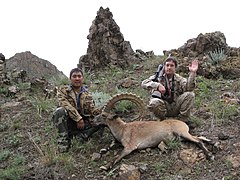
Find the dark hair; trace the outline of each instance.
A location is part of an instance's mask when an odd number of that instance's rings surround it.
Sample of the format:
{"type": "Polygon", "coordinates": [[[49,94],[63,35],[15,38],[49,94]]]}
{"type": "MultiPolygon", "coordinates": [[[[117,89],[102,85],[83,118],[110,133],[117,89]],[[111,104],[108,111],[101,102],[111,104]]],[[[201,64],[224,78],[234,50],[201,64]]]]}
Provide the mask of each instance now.
{"type": "Polygon", "coordinates": [[[177,65],[177,61],[175,57],[170,56],[168,57],[167,58],[164,63],[165,65],[166,62],[173,61],[175,65],[176,68],[178,64],[177,65]]]}
{"type": "Polygon", "coordinates": [[[5,56],[1,53],[0,54],[0,60],[6,61],[5,60],[5,56]]]}
{"type": "Polygon", "coordinates": [[[71,70],[70,73],[70,79],[71,77],[74,72],[80,72],[83,76],[83,73],[81,69],[79,68],[75,68],[71,70]]]}

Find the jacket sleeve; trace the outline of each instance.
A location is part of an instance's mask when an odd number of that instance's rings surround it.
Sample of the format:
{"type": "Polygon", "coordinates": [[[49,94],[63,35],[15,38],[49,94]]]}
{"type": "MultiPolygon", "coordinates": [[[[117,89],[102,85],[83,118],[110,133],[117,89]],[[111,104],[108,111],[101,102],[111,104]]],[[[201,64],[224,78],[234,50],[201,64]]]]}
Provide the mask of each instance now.
{"type": "Polygon", "coordinates": [[[187,79],[183,77],[179,77],[181,78],[181,85],[182,89],[186,92],[187,91],[192,91],[194,90],[196,86],[196,82],[195,77],[196,79],[196,73],[190,73],[188,78],[187,79]]]}
{"type": "Polygon", "coordinates": [[[57,91],[57,95],[58,101],[60,106],[65,108],[67,111],[71,119],[72,119],[77,122],[81,119],[82,119],[82,117],[78,112],[76,108],[76,104],[74,99],[70,96],[67,94],[69,93],[67,93],[65,88],[59,88],[58,93],[57,91]]]}
{"type": "Polygon", "coordinates": [[[196,85],[196,73],[192,73],[190,72],[187,83],[187,91],[193,91],[195,89],[196,85]]]}
{"type": "Polygon", "coordinates": [[[157,90],[157,89],[160,84],[159,82],[155,82],[151,80],[155,77],[153,76],[155,75],[149,77],[149,78],[142,81],[141,86],[142,87],[145,89],[150,90],[157,90]]]}

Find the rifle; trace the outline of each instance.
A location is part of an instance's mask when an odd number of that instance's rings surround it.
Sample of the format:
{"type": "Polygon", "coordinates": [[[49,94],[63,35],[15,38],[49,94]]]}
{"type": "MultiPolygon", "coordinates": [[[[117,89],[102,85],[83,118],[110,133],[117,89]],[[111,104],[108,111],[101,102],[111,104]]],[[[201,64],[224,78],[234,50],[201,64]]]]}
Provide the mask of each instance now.
{"type": "MultiPolygon", "coordinates": [[[[159,64],[158,68],[154,77],[152,80],[152,81],[157,82],[158,82],[158,81],[159,76],[161,80],[164,70],[164,65],[163,64],[159,64]]],[[[160,92],[158,91],[153,91],[152,96],[152,97],[156,98],[160,98],[160,100],[162,96],[160,92]]]]}
{"type": "Polygon", "coordinates": [[[157,82],[160,74],[160,72],[162,77],[163,73],[163,69],[164,71],[163,66],[164,68],[163,64],[159,64],[158,68],[154,77],[152,80],[152,81],[157,82]]]}

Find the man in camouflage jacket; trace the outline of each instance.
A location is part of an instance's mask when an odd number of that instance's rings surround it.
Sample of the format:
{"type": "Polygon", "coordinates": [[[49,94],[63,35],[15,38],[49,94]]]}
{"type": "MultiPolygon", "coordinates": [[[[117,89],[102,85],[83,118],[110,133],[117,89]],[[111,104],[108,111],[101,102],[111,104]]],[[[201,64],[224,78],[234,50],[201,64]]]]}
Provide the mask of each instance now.
{"type": "Polygon", "coordinates": [[[83,86],[83,79],[84,81],[83,73],[80,68],[75,68],[71,70],[70,75],[71,84],[62,86],[58,89],[57,93],[58,103],[59,101],[59,106],[56,110],[53,115],[53,121],[56,126],[58,130],[58,138],[59,150],[62,152],[68,151],[73,136],[76,136],[81,139],[86,139],[90,136],[100,128],[100,126],[92,126],[90,119],[101,112],[99,109],[95,107],[95,103],[92,97],[88,91],[86,87],[83,86]]]}
{"type": "Polygon", "coordinates": [[[194,59],[189,67],[190,73],[188,79],[185,78],[176,73],[177,64],[177,60],[173,57],[169,56],[165,61],[162,69],[158,77],[152,76],[147,79],[143,80],[141,86],[145,89],[152,90],[152,95],[150,101],[148,105],[148,109],[158,118],[162,120],[168,117],[177,117],[184,122],[188,123],[190,112],[193,106],[195,98],[194,89],[196,84],[195,80],[196,74],[198,67],[198,61],[194,59]]]}

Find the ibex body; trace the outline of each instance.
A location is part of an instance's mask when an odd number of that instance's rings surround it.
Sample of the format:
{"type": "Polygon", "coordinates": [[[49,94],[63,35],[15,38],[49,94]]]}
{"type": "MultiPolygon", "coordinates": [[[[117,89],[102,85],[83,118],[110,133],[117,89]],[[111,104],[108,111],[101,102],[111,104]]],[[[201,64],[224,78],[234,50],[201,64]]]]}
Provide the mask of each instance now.
{"type": "Polygon", "coordinates": [[[182,122],[183,121],[171,119],[162,121],[136,121],[125,123],[121,118],[106,112],[102,112],[102,114],[98,115],[95,119],[95,124],[103,124],[107,125],[110,129],[113,135],[124,147],[120,155],[117,155],[113,162],[109,165],[110,167],[119,161],[125,156],[129,154],[133,151],[137,149],[144,149],[150,147],[154,147],[158,146],[162,142],[166,142],[178,136],[182,138],[193,142],[199,145],[204,152],[208,159],[209,158],[213,157],[201,140],[211,141],[205,138],[193,136],[189,133],[189,128],[186,123],[182,122]]]}
{"type": "Polygon", "coordinates": [[[173,119],[166,120],[162,121],[134,121],[126,123],[119,117],[110,112],[114,107],[116,103],[122,100],[128,100],[136,104],[141,115],[137,118],[142,117],[144,110],[145,105],[142,100],[137,95],[129,93],[125,93],[123,94],[119,94],[110,99],[103,110],[102,113],[95,117],[94,122],[96,125],[103,124],[109,127],[113,135],[124,147],[120,155],[117,155],[114,160],[110,163],[108,168],[110,168],[119,161],[125,156],[129,154],[133,151],[137,149],[144,149],[150,147],[157,147],[160,143],[169,141],[176,137],[180,137],[195,143],[198,144],[203,151],[207,158],[213,158],[213,157],[201,140],[210,141],[208,139],[201,137],[192,136],[189,132],[189,128],[186,123],[179,120],[173,119]]]}

